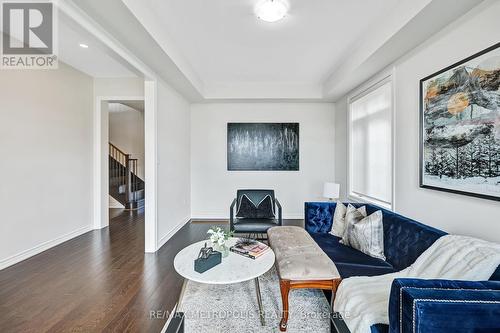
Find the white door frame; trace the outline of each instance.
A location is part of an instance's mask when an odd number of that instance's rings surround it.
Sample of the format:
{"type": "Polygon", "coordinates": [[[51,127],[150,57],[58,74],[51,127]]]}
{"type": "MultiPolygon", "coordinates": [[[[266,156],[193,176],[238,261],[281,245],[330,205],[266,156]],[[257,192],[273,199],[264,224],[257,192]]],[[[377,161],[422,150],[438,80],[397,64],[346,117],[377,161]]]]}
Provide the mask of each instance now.
{"type": "Polygon", "coordinates": [[[152,253],[158,251],[158,242],[157,231],[158,227],[157,208],[157,186],[158,182],[157,169],[158,162],[157,143],[157,81],[150,80],[146,80],[144,92],[145,108],[145,252],[152,253]]]}
{"type": "Polygon", "coordinates": [[[107,121],[103,123],[103,118],[102,103],[117,100],[127,101],[136,100],[144,100],[145,137],[145,252],[155,252],[157,249],[157,193],[156,187],[157,173],[157,161],[156,112],[156,81],[145,81],[145,92],[144,96],[95,96],[95,103],[93,121],[93,223],[94,229],[101,229],[109,226],[109,211],[108,207],[109,191],[108,154],[109,130],[107,121]]]}
{"type": "MultiPolygon", "coordinates": [[[[145,93],[139,100],[145,100],[145,229],[145,252],[156,252],[158,243],[157,236],[157,130],[156,122],[157,118],[157,80],[155,72],[135,56],[133,52],[127,49],[71,1],[58,1],[58,8],[79,24],[130,65],[133,71],[144,76],[145,80],[145,93]]],[[[106,96],[100,96],[95,98],[93,130],[94,130],[93,165],[93,192],[94,196],[93,201],[94,228],[99,229],[105,227],[108,223],[108,218],[102,218],[102,198],[109,190],[108,186],[102,191],[101,172],[102,163],[101,146],[101,103],[106,100],[131,98],[132,97],[106,96]]],[[[108,213],[106,208],[105,217],[108,213]]]]}

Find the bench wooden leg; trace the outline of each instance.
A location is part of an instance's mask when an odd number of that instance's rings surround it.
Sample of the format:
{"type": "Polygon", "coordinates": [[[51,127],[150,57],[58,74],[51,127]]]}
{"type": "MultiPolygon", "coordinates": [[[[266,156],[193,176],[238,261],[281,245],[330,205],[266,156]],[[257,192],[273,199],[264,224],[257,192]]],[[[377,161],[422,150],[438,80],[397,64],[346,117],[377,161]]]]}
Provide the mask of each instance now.
{"type": "Polygon", "coordinates": [[[339,285],[341,281],[340,279],[335,279],[337,280],[333,280],[332,290],[331,305],[332,311],[333,309],[333,307],[336,296],[337,290],[339,285]]]}
{"type": "Polygon", "coordinates": [[[282,313],[282,318],[280,322],[280,331],[284,332],[287,328],[287,324],[289,316],[289,303],[288,299],[289,293],[291,289],[295,289],[308,288],[317,289],[332,290],[332,296],[331,305],[333,310],[333,304],[335,297],[336,292],[341,280],[339,277],[338,279],[328,280],[305,280],[301,281],[289,280],[284,280],[280,279],[280,286],[282,301],[283,312],[282,313]]]}
{"type": "Polygon", "coordinates": [[[280,331],[284,332],[287,328],[288,317],[289,313],[288,314],[289,308],[288,297],[290,289],[290,281],[288,280],[280,280],[280,288],[282,300],[282,308],[283,306],[282,318],[280,322],[280,331]]]}

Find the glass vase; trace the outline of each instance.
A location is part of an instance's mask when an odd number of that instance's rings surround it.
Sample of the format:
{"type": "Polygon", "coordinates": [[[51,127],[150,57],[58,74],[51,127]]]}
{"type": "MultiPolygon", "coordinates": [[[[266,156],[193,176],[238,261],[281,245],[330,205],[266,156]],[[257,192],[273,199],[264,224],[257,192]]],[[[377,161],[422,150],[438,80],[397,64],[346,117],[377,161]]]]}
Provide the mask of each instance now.
{"type": "Polygon", "coordinates": [[[214,250],[221,252],[223,258],[227,257],[229,254],[229,250],[228,246],[224,245],[215,244],[214,246],[214,250]]]}

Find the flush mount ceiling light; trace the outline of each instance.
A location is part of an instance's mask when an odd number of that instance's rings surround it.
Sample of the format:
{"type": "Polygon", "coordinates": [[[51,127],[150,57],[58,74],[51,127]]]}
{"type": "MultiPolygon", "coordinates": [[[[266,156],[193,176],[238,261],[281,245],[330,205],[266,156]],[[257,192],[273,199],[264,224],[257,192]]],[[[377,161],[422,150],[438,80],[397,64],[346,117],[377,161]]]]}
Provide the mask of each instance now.
{"type": "Polygon", "coordinates": [[[283,0],[263,0],[258,3],[255,9],[256,14],[258,18],[264,21],[269,22],[275,22],[280,20],[284,18],[288,11],[288,4],[283,0]]]}
{"type": "Polygon", "coordinates": [[[82,48],[86,48],[85,49],[89,47],[87,44],[81,43],[78,45],[82,48]]]}

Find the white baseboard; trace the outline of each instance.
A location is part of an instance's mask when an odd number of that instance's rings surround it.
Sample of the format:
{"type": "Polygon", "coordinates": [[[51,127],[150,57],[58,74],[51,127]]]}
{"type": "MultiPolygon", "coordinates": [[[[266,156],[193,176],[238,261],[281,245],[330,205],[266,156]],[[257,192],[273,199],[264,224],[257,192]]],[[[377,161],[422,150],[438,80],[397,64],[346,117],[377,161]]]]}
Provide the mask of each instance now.
{"type": "Polygon", "coordinates": [[[295,214],[285,215],[281,218],[286,219],[300,219],[300,220],[304,219],[304,215],[303,213],[301,214],[295,214]]]}
{"type": "Polygon", "coordinates": [[[185,225],[192,219],[190,217],[186,217],[188,218],[185,218],[170,231],[164,236],[160,238],[160,239],[158,242],[157,251],[172,237],[185,225]]]}
{"type": "Polygon", "coordinates": [[[86,226],[71,232],[48,241],[42,243],[36,246],[4,259],[0,259],[0,270],[4,269],[49,249],[60,244],[94,229],[92,226],[86,226]]]}

